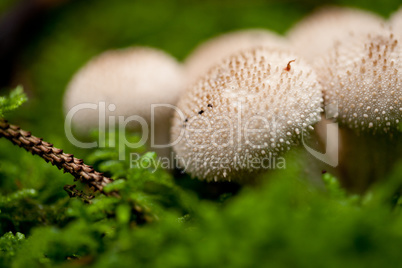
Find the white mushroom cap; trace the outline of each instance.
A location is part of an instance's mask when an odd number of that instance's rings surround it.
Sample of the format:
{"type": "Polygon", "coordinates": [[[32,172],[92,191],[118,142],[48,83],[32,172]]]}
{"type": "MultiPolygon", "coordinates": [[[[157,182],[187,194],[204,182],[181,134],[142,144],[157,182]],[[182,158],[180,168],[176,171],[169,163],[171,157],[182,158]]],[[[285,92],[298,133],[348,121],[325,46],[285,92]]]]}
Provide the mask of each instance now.
{"type": "Polygon", "coordinates": [[[316,64],[316,71],[323,88],[326,105],[330,105],[332,110],[327,112],[336,115],[340,123],[359,132],[388,132],[397,128],[402,118],[402,45],[389,30],[383,29],[383,31],[370,34],[355,35],[336,45],[332,51],[316,64]]]}
{"type": "MultiPolygon", "coordinates": [[[[151,104],[176,104],[183,88],[183,68],[174,58],[159,50],[145,47],[134,47],[125,49],[108,51],[94,58],[76,73],[69,84],[64,97],[64,107],[66,114],[76,105],[84,103],[93,103],[98,105],[100,101],[106,103],[106,125],[110,116],[115,116],[118,123],[118,116],[128,117],[134,115],[141,116],[150,126],[151,120],[151,104]],[[109,111],[110,104],[115,104],[115,110],[109,111]]],[[[99,127],[99,110],[86,109],[78,111],[73,118],[73,126],[81,133],[86,135],[90,129],[99,127]]],[[[172,114],[163,109],[155,109],[155,124],[162,139],[169,141],[169,120],[172,114]]],[[[140,130],[141,126],[138,122],[133,121],[129,126],[135,130],[140,130]]]]}
{"type": "Polygon", "coordinates": [[[287,35],[293,48],[301,55],[311,62],[322,55],[324,55],[333,45],[337,41],[342,40],[351,33],[356,32],[369,32],[379,30],[385,22],[381,17],[369,12],[356,9],[336,7],[325,7],[318,10],[301,21],[296,24],[288,33],[287,35]]]}
{"type": "Polygon", "coordinates": [[[402,37],[402,6],[401,8],[392,14],[389,21],[395,34],[399,36],[400,37],[402,37]]]}
{"type": "Polygon", "coordinates": [[[223,34],[205,41],[195,48],[185,61],[185,65],[187,73],[188,84],[192,83],[202,76],[212,67],[218,63],[223,59],[241,50],[249,49],[254,47],[265,46],[281,48],[287,46],[287,43],[283,37],[271,31],[260,29],[250,29],[246,30],[241,30],[223,34]]]}
{"type": "Polygon", "coordinates": [[[322,97],[321,88],[311,67],[294,54],[282,49],[255,48],[247,51],[240,52],[224,60],[216,66],[194,85],[190,87],[179,100],[178,107],[184,116],[175,113],[172,126],[172,142],[176,143],[173,147],[180,165],[188,173],[202,180],[247,180],[247,175],[271,168],[267,164],[269,160],[278,156],[285,152],[300,141],[300,135],[320,119],[322,97]]]}

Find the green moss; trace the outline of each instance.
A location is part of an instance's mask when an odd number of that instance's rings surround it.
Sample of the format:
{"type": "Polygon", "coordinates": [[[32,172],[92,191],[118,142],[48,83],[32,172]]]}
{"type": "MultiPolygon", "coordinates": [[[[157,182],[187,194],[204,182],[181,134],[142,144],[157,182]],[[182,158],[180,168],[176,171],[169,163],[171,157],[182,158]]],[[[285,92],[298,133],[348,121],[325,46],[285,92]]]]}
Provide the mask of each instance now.
{"type": "Polygon", "coordinates": [[[8,97],[1,97],[0,95],[0,118],[4,117],[4,113],[15,110],[28,100],[26,96],[23,92],[23,90],[21,86],[20,86],[18,87],[12,91],[10,93],[8,97]]]}
{"type": "MultiPolygon", "coordinates": [[[[95,198],[92,205],[86,205],[78,200],[71,200],[67,214],[75,219],[65,227],[43,227],[36,229],[17,253],[13,267],[23,267],[34,264],[39,267],[45,263],[50,267],[61,265],[85,266],[89,264],[95,267],[128,267],[135,264],[141,267],[268,267],[340,267],[384,267],[391,266],[400,260],[400,248],[402,244],[402,219],[398,209],[393,209],[389,197],[396,194],[380,184],[365,198],[350,197],[346,195],[328,195],[324,192],[313,188],[307,183],[298,179],[297,170],[278,173],[257,188],[246,187],[238,195],[227,200],[224,204],[190,198],[185,200],[189,210],[187,212],[169,209],[164,202],[156,202],[142,187],[138,177],[135,183],[126,182],[122,200],[109,197],[95,198]],[[158,213],[152,217],[159,220],[140,228],[131,225],[135,220],[130,212],[131,200],[158,213]],[[135,194],[127,193],[135,187],[135,194]]],[[[142,179],[147,182],[146,173],[142,173],[142,179]]],[[[400,179],[390,183],[401,185],[400,179]]],[[[177,189],[176,195],[180,196],[181,189],[177,189]]],[[[178,202],[172,202],[173,206],[177,208],[178,202]]]]}
{"type": "MultiPolygon", "coordinates": [[[[288,161],[286,170],[278,170],[261,177],[261,184],[245,186],[238,192],[227,189],[220,192],[211,184],[204,184],[158,169],[151,165],[147,168],[130,168],[129,163],[118,160],[118,152],[112,148],[97,150],[83,150],[73,147],[65,137],[63,126],[62,98],[69,79],[88,59],[105,50],[135,45],[154,46],[165,50],[181,60],[201,41],[220,33],[241,28],[267,28],[281,34],[314,8],[322,4],[318,1],[183,1],[128,1],[85,0],[72,2],[46,18],[45,27],[20,57],[23,77],[30,101],[12,114],[6,114],[12,121],[81,158],[115,180],[105,191],[120,190],[120,198],[95,194],[95,198],[90,198],[92,191],[79,184],[76,189],[84,193],[86,198],[69,198],[63,187],[74,182],[71,175],[62,173],[36,156],[34,156],[0,138],[0,267],[67,267],[71,266],[114,267],[322,267],[390,267],[401,262],[402,232],[401,210],[402,206],[402,162],[382,184],[374,185],[365,196],[350,196],[340,186],[336,178],[329,174],[323,176],[324,190],[308,183],[297,161],[288,161]],[[201,188],[215,192],[213,200],[202,199],[201,188]]],[[[330,1],[360,7],[387,16],[399,6],[399,1],[354,1],[330,1]]],[[[11,102],[0,99],[0,113],[17,107],[24,99],[18,92],[11,102]]],[[[142,160],[151,163],[156,156],[141,149],[131,151],[142,155],[142,160]]],[[[139,137],[132,136],[133,141],[139,137]]]]}

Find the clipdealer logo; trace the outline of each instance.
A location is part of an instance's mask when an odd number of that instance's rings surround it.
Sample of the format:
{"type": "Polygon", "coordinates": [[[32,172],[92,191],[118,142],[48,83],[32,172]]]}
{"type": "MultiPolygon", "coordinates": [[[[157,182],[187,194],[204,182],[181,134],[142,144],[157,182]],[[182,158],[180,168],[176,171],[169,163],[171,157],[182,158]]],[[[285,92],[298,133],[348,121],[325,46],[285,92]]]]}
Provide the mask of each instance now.
{"type": "MultiPolygon", "coordinates": [[[[184,127],[177,139],[170,143],[166,144],[155,144],[155,109],[162,107],[172,109],[178,114],[183,121],[186,119],[183,112],[174,105],[166,104],[151,104],[151,112],[150,127],[147,121],[142,117],[137,115],[133,115],[126,117],[122,116],[106,115],[116,110],[115,104],[109,104],[106,108],[106,102],[99,102],[98,104],[92,103],[84,103],[77,105],[70,110],[66,116],[65,123],[65,134],[70,143],[77,147],[86,149],[97,148],[105,148],[106,144],[110,147],[118,146],[119,156],[119,160],[126,161],[126,150],[139,148],[148,143],[151,148],[167,148],[175,145],[185,138],[187,142],[191,142],[186,135],[184,127]],[[98,124],[99,136],[98,141],[86,142],[81,141],[76,138],[72,131],[73,118],[80,112],[88,109],[98,111],[98,124]],[[139,124],[140,128],[141,139],[137,142],[133,143],[128,140],[125,131],[128,124],[134,121],[139,124]],[[117,145],[113,137],[106,141],[106,131],[114,132],[118,130],[119,135],[117,145]]],[[[303,146],[311,155],[325,163],[334,167],[338,165],[338,123],[329,123],[326,127],[327,131],[326,138],[326,149],[325,153],[321,153],[308,146],[305,141],[304,131],[301,131],[301,138],[303,146]]],[[[130,163],[132,167],[139,166],[148,168],[148,166],[167,168],[174,168],[177,162],[184,164],[184,170],[191,164],[199,164],[197,159],[179,159],[174,155],[167,157],[160,157],[156,160],[151,160],[151,164],[144,160],[143,163],[139,154],[133,153],[130,157],[130,163]]],[[[252,157],[244,157],[241,163],[239,162],[240,156],[236,162],[231,164],[241,167],[262,168],[286,168],[285,159],[271,155],[263,159],[256,159],[252,157]]],[[[224,116],[219,116],[218,120],[227,120],[229,127],[229,133],[233,134],[234,129],[244,132],[244,136],[249,143],[247,134],[260,131],[257,129],[248,129],[251,120],[259,120],[274,130],[278,126],[273,117],[270,124],[265,117],[259,116],[255,116],[247,119],[248,121],[244,124],[241,121],[241,103],[237,103],[239,112],[238,119],[236,123],[241,126],[245,125],[243,130],[238,127],[233,129],[231,118],[224,118],[224,116]]],[[[337,112],[337,106],[326,106],[326,118],[333,118],[337,112]]],[[[195,131],[217,131],[211,137],[219,136],[221,130],[214,130],[212,122],[206,122],[206,129],[198,129],[195,131]]],[[[216,165],[222,166],[228,164],[229,159],[224,159],[218,163],[211,162],[212,168],[216,165]]],[[[242,132],[232,136],[237,136],[236,143],[241,143],[242,132]]],[[[223,145],[215,143],[211,145],[220,146],[229,146],[234,143],[229,142],[223,145]]],[[[191,144],[194,146],[201,146],[198,144],[191,144]]]]}

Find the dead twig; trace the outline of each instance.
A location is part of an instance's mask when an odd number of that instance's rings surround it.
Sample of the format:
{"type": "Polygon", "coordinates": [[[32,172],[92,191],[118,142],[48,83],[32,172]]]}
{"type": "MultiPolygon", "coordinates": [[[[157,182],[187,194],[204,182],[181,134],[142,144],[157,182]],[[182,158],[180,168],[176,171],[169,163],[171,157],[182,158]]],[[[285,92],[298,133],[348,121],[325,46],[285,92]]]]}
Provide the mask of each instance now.
{"type": "Polygon", "coordinates": [[[107,193],[104,192],[104,187],[113,181],[113,180],[96,171],[90,166],[84,164],[83,160],[76,158],[71,154],[64,153],[62,149],[55,148],[52,144],[44,141],[40,138],[34,136],[29,132],[25,131],[14,125],[10,125],[6,120],[0,118],[0,137],[4,137],[9,140],[14,144],[25,149],[26,151],[30,152],[34,155],[38,155],[46,161],[56,166],[60,169],[71,174],[78,180],[92,187],[97,191],[99,191],[107,195],[113,195],[118,196],[117,192],[107,193]]]}
{"type": "MultiPolygon", "coordinates": [[[[104,187],[113,181],[113,180],[94,170],[93,167],[84,164],[83,160],[76,158],[71,154],[64,153],[62,149],[55,148],[52,144],[44,141],[40,138],[34,136],[29,132],[25,131],[14,125],[10,125],[5,119],[0,118],[0,138],[4,137],[16,145],[23,148],[34,155],[38,155],[46,161],[51,163],[64,171],[71,174],[78,180],[94,189],[94,190],[110,196],[121,197],[116,191],[108,192],[104,192],[104,187]]],[[[153,221],[152,217],[149,215],[150,213],[146,211],[140,206],[134,203],[133,205],[132,212],[135,216],[137,224],[143,224],[153,221]]],[[[86,197],[88,202],[94,197],[84,195],[73,186],[65,186],[64,189],[66,190],[70,197],[86,197]]]]}

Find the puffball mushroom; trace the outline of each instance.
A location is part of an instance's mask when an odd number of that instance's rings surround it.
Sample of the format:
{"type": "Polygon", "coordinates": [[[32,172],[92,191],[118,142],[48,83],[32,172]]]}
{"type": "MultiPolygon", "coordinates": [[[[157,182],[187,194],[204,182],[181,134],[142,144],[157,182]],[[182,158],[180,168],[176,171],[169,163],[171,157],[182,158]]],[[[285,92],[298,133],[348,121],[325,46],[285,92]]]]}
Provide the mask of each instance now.
{"type": "MultiPolygon", "coordinates": [[[[114,117],[117,124],[119,116],[128,117],[134,115],[142,117],[151,128],[151,104],[176,104],[183,88],[183,68],[174,58],[162,51],[156,49],[144,47],[135,47],[125,49],[107,51],[91,60],[75,74],[68,86],[64,99],[64,109],[67,114],[74,107],[83,103],[92,103],[97,105],[101,102],[105,102],[105,117],[107,125],[109,116],[114,117]]],[[[99,105],[98,109],[84,109],[77,112],[72,119],[73,127],[82,134],[87,134],[90,129],[99,127],[99,105]]],[[[156,108],[155,113],[155,144],[168,144],[170,127],[169,120],[172,115],[172,111],[160,108],[156,108]]],[[[138,121],[131,121],[128,126],[132,131],[141,131],[142,127],[138,121]]],[[[166,155],[169,150],[152,148],[162,155],[166,155]]]]}
{"type": "MultiPolygon", "coordinates": [[[[323,86],[326,104],[338,109],[338,122],[357,132],[382,132],[386,133],[398,129],[402,114],[402,49],[401,45],[392,33],[384,29],[383,33],[376,33],[353,36],[338,45],[318,64],[316,69],[320,82],[323,86]]],[[[336,111],[328,111],[333,115],[336,111]]]]}
{"type": "Polygon", "coordinates": [[[250,29],[246,30],[240,30],[224,34],[210,39],[202,43],[189,55],[185,61],[185,65],[187,73],[188,84],[194,83],[199,78],[205,74],[209,69],[218,63],[223,59],[239,51],[255,47],[264,46],[280,48],[286,47],[287,43],[285,39],[276,33],[267,30],[259,29],[250,29]]]}
{"type": "Polygon", "coordinates": [[[340,147],[339,170],[345,185],[355,191],[362,191],[372,182],[385,176],[402,151],[400,127],[400,123],[402,119],[402,48],[401,44],[390,31],[384,28],[381,32],[376,32],[351,36],[335,46],[333,50],[316,63],[315,67],[319,80],[323,87],[325,104],[328,108],[327,113],[334,115],[341,128],[340,132],[342,143],[340,147]]]}
{"type": "Polygon", "coordinates": [[[267,165],[270,160],[281,155],[299,142],[302,134],[312,127],[320,118],[322,98],[321,88],[317,81],[316,74],[308,64],[302,59],[284,49],[255,48],[240,52],[228,57],[214,67],[194,85],[189,87],[180,99],[177,106],[183,114],[175,113],[171,131],[173,146],[180,167],[184,169],[187,173],[202,180],[213,181],[247,180],[247,176],[268,169],[267,165]]]}
{"type": "Polygon", "coordinates": [[[325,54],[333,45],[336,42],[344,39],[344,37],[353,32],[369,32],[379,30],[384,21],[381,17],[369,12],[351,8],[333,7],[325,7],[319,9],[295,25],[287,34],[292,47],[294,47],[300,55],[312,62],[317,58],[325,54]]]}

